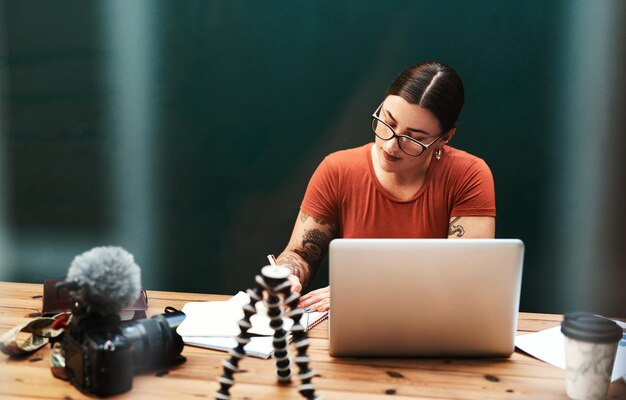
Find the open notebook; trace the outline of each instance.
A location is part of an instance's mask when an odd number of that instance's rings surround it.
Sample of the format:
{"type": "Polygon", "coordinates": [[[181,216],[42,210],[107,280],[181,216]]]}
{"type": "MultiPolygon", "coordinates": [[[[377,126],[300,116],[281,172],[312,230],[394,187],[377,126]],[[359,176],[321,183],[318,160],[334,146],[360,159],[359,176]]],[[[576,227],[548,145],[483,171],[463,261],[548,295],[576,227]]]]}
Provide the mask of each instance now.
{"type": "MultiPolygon", "coordinates": [[[[242,307],[251,300],[245,292],[240,292],[227,301],[199,302],[190,302],[185,304],[182,310],[187,316],[177,329],[177,333],[182,337],[185,344],[223,351],[236,347],[235,337],[241,332],[237,324],[244,316],[242,307]]],[[[248,355],[261,358],[269,358],[273,352],[273,329],[269,326],[270,319],[267,315],[267,308],[260,302],[256,304],[257,313],[251,317],[252,328],[248,332],[254,335],[244,349],[248,355]]],[[[310,329],[318,324],[328,316],[328,312],[310,312],[303,315],[301,322],[310,329]]],[[[283,323],[284,329],[289,330],[294,323],[291,319],[285,317],[283,323]]]]}

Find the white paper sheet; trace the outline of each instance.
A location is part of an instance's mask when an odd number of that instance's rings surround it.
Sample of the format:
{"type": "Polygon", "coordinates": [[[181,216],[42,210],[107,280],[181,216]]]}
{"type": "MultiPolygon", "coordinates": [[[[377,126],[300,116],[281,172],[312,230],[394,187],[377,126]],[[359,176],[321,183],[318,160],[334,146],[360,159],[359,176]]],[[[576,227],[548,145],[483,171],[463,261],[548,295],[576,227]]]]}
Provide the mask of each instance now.
{"type": "MultiPolygon", "coordinates": [[[[235,337],[241,332],[237,324],[244,316],[242,306],[249,303],[250,299],[246,293],[240,292],[226,301],[202,302],[194,302],[186,303],[182,310],[186,315],[185,319],[177,329],[177,333],[181,335],[185,344],[217,350],[226,351],[236,347],[237,343],[235,337]]],[[[273,352],[273,338],[274,330],[269,326],[270,319],[264,306],[259,302],[256,306],[257,313],[251,317],[252,328],[248,330],[251,334],[260,335],[252,337],[250,342],[244,348],[247,355],[260,358],[269,358],[273,352]]],[[[329,312],[311,312],[302,317],[301,321],[311,327],[326,318],[329,312]]],[[[289,330],[293,324],[293,319],[284,317],[284,330],[289,330]]]]}
{"type": "MultiPolygon", "coordinates": [[[[560,326],[533,333],[523,335],[515,337],[515,344],[517,348],[543,361],[556,366],[565,370],[565,359],[564,336],[560,330],[560,326]]],[[[621,377],[626,375],[626,333],[624,333],[621,341],[619,342],[615,361],[612,374],[611,381],[615,381],[621,377]]],[[[626,323],[619,321],[615,321],[622,329],[626,329],[626,323]]]]}
{"type": "MultiPolygon", "coordinates": [[[[240,292],[227,301],[195,302],[186,303],[181,311],[185,313],[186,317],[176,330],[178,334],[185,337],[198,336],[207,337],[211,336],[216,337],[234,337],[241,333],[237,323],[245,316],[242,309],[243,305],[249,303],[249,297],[246,293],[240,292]]],[[[250,321],[252,326],[247,332],[257,335],[273,335],[274,331],[270,326],[270,319],[263,304],[260,302],[255,305],[257,313],[252,316],[250,321]]],[[[289,318],[283,318],[283,328],[288,331],[294,322],[289,318]]]]}
{"type": "MultiPolygon", "coordinates": [[[[187,345],[202,347],[215,350],[226,351],[236,347],[237,343],[234,337],[183,337],[183,341],[187,345]]],[[[247,355],[259,358],[269,358],[273,352],[273,336],[259,336],[257,337],[252,337],[249,343],[244,348],[247,355]]]]}

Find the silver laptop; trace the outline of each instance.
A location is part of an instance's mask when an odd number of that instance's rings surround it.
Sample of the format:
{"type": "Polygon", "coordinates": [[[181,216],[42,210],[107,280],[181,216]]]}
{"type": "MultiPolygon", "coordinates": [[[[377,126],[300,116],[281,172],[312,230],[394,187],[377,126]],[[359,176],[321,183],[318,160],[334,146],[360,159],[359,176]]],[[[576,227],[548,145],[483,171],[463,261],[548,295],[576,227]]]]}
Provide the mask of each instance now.
{"type": "Polygon", "coordinates": [[[522,241],[514,239],[338,239],[331,241],[329,253],[329,276],[331,295],[331,309],[329,327],[330,355],[337,356],[510,356],[514,349],[521,286],[524,246],[522,241]]]}

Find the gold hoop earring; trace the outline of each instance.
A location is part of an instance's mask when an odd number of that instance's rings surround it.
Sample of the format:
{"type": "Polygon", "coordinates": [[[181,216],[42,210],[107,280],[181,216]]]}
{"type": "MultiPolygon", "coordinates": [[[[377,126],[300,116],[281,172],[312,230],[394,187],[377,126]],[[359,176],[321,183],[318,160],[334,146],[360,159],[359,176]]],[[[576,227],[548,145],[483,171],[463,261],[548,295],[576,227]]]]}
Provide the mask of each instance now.
{"type": "Polygon", "coordinates": [[[435,152],[435,156],[437,160],[440,160],[441,159],[442,151],[441,147],[439,147],[435,152]]]}

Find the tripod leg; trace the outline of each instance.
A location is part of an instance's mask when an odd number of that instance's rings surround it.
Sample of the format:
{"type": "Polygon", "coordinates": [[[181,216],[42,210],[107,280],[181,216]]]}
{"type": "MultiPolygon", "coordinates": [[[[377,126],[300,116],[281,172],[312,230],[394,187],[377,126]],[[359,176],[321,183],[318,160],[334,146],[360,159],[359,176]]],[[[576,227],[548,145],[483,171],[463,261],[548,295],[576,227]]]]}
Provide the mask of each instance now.
{"type": "Polygon", "coordinates": [[[288,383],[292,377],[291,362],[289,358],[288,333],[283,327],[283,303],[289,307],[289,315],[293,320],[294,324],[292,330],[297,354],[295,361],[299,368],[299,377],[301,381],[299,388],[300,394],[308,400],[318,400],[322,398],[315,395],[315,388],[312,382],[314,371],[308,367],[309,359],[307,352],[309,343],[305,329],[300,322],[304,311],[296,307],[300,294],[291,293],[291,285],[287,278],[290,272],[287,268],[280,266],[267,266],[262,269],[262,276],[256,275],[256,288],[246,291],[250,297],[250,303],[244,306],[244,318],[239,321],[240,333],[237,338],[237,346],[230,351],[231,358],[223,362],[224,373],[218,380],[220,387],[219,391],[215,393],[215,398],[219,400],[231,400],[229,390],[234,384],[234,375],[238,370],[238,362],[246,356],[244,347],[251,340],[248,331],[251,327],[250,319],[256,312],[255,304],[262,300],[262,294],[267,291],[268,297],[267,301],[270,324],[274,331],[273,345],[278,379],[280,383],[288,383]],[[285,300],[281,302],[281,296],[285,300]]]}
{"type": "Polygon", "coordinates": [[[283,317],[282,304],[277,292],[272,288],[282,283],[287,282],[286,278],[288,274],[284,274],[284,271],[276,271],[276,267],[270,267],[272,270],[267,270],[268,266],[262,269],[262,277],[257,276],[257,284],[261,282],[266,285],[268,293],[267,306],[268,304],[268,315],[270,318],[270,325],[274,331],[274,336],[273,340],[274,350],[273,357],[276,364],[276,373],[279,383],[286,383],[290,382],[292,374],[288,345],[288,332],[283,329],[283,317]]]}
{"type": "Polygon", "coordinates": [[[250,319],[256,312],[254,305],[261,300],[259,294],[259,288],[247,290],[251,302],[243,307],[244,317],[238,324],[240,329],[240,334],[236,337],[237,346],[230,350],[231,359],[223,361],[223,375],[217,379],[220,384],[220,389],[215,394],[215,398],[219,400],[231,400],[229,390],[234,384],[234,374],[237,373],[239,361],[246,356],[244,348],[246,344],[250,341],[250,335],[248,332],[251,326],[250,319]]]}
{"type": "Polygon", "coordinates": [[[302,382],[299,387],[299,391],[302,396],[309,400],[314,400],[321,399],[315,393],[315,388],[312,379],[315,375],[314,371],[308,367],[309,359],[307,352],[309,345],[306,329],[301,323],[301,319],[304,313],[303,308],[296,308],[300,295],[296,293],[292,294],[288,288],[287,292],[283,292],[285,298],[285,302],[289,308],[289,317],[293,319],[294,324],[291,330],[293,337],[294,345],[297,351],[297,355],[294,362],[298,365],[299,371],[298,376],[302,382]]]}

